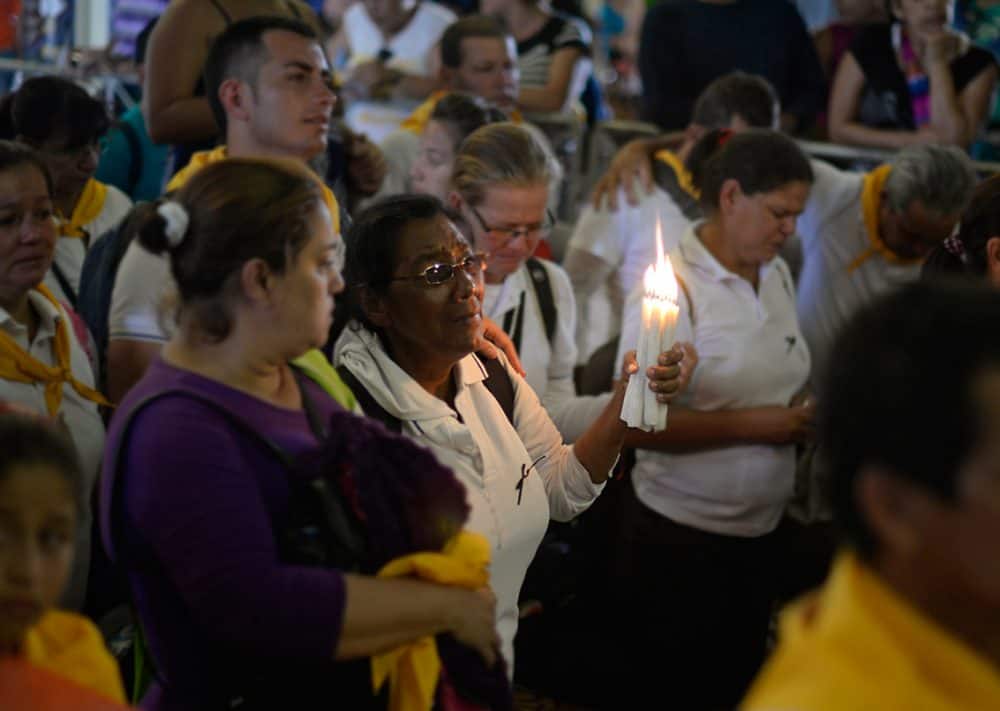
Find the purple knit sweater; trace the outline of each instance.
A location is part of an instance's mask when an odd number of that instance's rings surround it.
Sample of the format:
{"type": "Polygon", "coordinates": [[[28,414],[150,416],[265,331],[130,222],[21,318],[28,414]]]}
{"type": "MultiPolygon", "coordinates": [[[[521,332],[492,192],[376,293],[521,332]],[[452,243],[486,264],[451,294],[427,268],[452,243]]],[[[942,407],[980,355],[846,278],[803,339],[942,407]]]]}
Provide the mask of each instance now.
{"type": "MultiPolygon", "coordinates": [[[[168,683],[152,690],[143,706],[159,710],[200,707],[209,697],[228,665],[241,669],[250,663],[319,663],[332,658],[341,628],[345,602],[345,583],[337,571],[280,564],[277,557],[273,522],[283,519],[289,502],[288,473],[275,457],[205,404],[180,396],[169,396],[147,406],[132,422],[123,454],[115,552],[129,561],[129,580],[138,611],[159,671],[168,683]]],[[[273,406],[249,395],[157,360],[118,408],[107,437],[109,458],[120,440],[124,415],[152,393],[177,387],[194,390],[233,411],[293,456],[318,447],[304,413],[273,406]]],[[[319,388],[308,382],[309,394],[324,422],[339,406],[319,388]]],[[[102,518],[106,521],[113,463],[105,462],[102,518]]]]}

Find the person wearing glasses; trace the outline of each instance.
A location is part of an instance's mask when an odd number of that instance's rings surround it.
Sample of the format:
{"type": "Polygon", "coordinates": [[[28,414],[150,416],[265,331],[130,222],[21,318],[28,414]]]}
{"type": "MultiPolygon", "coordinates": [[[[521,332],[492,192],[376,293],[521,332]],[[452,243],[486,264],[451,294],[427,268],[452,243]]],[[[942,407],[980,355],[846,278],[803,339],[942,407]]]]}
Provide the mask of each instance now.
{"type": "MultiPolygon", "coordinates": [[[[473,354],[483,328],[483,303],[491,266],[448,218],[441,202],[429,195],[404,195],[380,200],[358,215],[347,237],[345,277],[349,322],[337,342],[334,360],[368,415],[377,417],[430,449],[441,463],[451,468],[465,487],[471,511],[466,528],[487,537],[491,545],[490,585],[497,598],[497,629],[510,675],[513,668],[513,641],[518,623],[518,594],[528,567],[551,518],[567,521],[586,509],[599,494],[617,458],[627,430],[619,417],[628,375],[636,370],[634,357],[627,357],[623,376],[597,416],[572,445],[567,445],[530,385],[505,360],[483,361],[473,354]]],[[[661,354],[662,366],[650,369],[651,389],[666,403],[679,388],[676,353],[661,354]]]]}
{"type": "Polygon", "coordinates": [[[575,335],[576,304],[568,276],[561,267],[549,261],[532,257],[541,240],[546,239],[554,224],[553,214],[547,209],[550,179],[556,166],[532,133],[508,121],[484,126],[465,138],[455,158],[451,179],[450,206],[457,212],[475,248],[487,255],[483,313],[502,327],[514,341],[528,381],[567,441],[575,441],[604,411],[611,396],[581,397],[576,395],[573,373],[577,358],[575,335]]]}

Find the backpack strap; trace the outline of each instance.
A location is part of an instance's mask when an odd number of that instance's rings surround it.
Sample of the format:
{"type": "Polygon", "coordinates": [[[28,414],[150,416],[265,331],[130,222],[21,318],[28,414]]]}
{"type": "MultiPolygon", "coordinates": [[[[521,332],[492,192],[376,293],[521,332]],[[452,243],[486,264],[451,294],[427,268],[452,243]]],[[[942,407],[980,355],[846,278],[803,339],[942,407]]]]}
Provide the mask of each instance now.
{"type": "Polygon", "coordinates": [[[525,262],[528,269],[542,315],[545,333],[548,340],[551,345],[554,336],[557,316],[555,301],[550,278],[545,267],[539,259],[532,257],[525,262]]]}
{"type": "Polygon", "coordinates": [[[488,376],[482,382],[497,401],[511,425],[515,425],[514,409],[515,405],[515,393],[513,383],[506,369],[498,358],[485,358],[476,354],[477,359],[488,376]]]}
{"type": "Polygon", "coordinates": [[[77,307],[77,293],[72,287],[68,278],[55,260],[53,260],[50,268],[71,307],[75,310],[77,307]]]}
{"type": "Polygon", "coordinates": [[[129,190],[130,195],[135,191],[141,178],[143,167],[143,153],[140,139],[135,129],[129,123],[122,121],[117,126],[126,140],[129,147],[130,156],[128,182],[129,190]]]}
{"type": "Polygon", "coordinates": [[[391,431],[398,434],[402,434],[402,423],[400,419],[392,415],[377,402],[370,392],[354,375],[345,365],[341,364],[336,369],[342,380],[352,392],[365,415],[383,423],[391,431]]]}

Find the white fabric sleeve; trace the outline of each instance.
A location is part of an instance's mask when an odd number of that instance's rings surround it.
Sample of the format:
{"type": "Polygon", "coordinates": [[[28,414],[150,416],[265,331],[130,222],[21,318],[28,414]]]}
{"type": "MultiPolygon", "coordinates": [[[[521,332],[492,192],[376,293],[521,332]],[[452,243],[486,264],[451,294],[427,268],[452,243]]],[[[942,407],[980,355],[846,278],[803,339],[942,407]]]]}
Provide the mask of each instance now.
{"type": "Polygon", "coordinates": [[[128,340],[161,343],[169,340],[170,319],[167,311],[171,295],[176,291],[170,270],[168,258],[150,253],[134,240],[127,249],[118,268],[112,293],[109,315],[109,341],[128,340]]]}

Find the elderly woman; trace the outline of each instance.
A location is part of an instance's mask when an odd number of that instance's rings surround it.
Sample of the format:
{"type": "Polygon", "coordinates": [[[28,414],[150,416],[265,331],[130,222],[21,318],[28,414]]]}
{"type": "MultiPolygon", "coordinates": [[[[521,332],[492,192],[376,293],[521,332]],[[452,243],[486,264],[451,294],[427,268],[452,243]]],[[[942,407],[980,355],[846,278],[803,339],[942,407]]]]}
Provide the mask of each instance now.
{"type": "MultiPolygon", "coordinates": [[[[468,528],[486,536],[492,545],[491,585],[497,596],[498,628],[506,661],[513,663],[513,640],[518,621],[517,596],[528,566],[552,516],[566,521],[585,509],[600,492],[620,450],[626,429],[619,417],[625,386],[620,382],[599,415],[572,446],[566,445],[532,388],[508,366],[472,355],[482,330],[485,260],[449,221],[440,202],[428,196],[405,196],[377,203],[359,216],[349,236],[345,273],[353,320],[337,343],[336,361],[354,383],[354,391],[368,414],[380,417],[430,449],[441,462],[452,468],[465,486],[472,511],[468,528]]],[[[665,402],[676,389],[677,367],[658,366],[650,369],[651,386],[665,402]]],[[[629,357],[624,374],[635,371],[634,359],[629,357]]]]}
{"type": "MultiPolygon", "coordinates": [[[[28,148],[14,142],[0,141],[0,328],[0,400],[57,419],[70,433],[80,462],[84,499],[88,502],[96,480],[104,443],[104,426],[98,406],[107,402],[94,390],[95,379],[85,347],[86,330],[76,328],[70,313],[43,283],[52,262],[59,235],[51,180],[41,157],[28,148]]],[[[90,504],[84,510],[79,532],[72,577],[62,602],[75,609],[83,604],[90,556],[90,504]]]]}
{"type": "MultiPolygon", "coordinates": [[[[809,162],[793,141],[776,132],[752,130],[734,136],[703,166],[698,183],[705,218],[689,226],[670,259],[682,284],[677,338],[692,341],[699,354],[699,365],[682,400],[670,409],[668,430],[656,434],[661,452],[639,451],[626,506],[620,607],[624,612],[622,648],[637,702],[665,683],[679,709],[734,708],[763,658],[770,615],[777,593],[775,579],[783,564],[795,567],[782,554],[779,524],[792,494],[796,464],[795,444],[810,438],[813,409],[802,398],[810,369],[810,356],[796,317],[794,281],[779,254],[807,200],[813,176],[809,162]],[[702,684],[704,668],[716,669],[710,687],[702,684]],[[654,648],[658,654],[647,658],[645,650],[654,648]]],[[[641,290],[631,294],[622,343],[636,343],[639,324],[641,290]]]]}
{"type": "Polygon", "coordinates": [[[877,147],[898,148],[917,143],[942,143],[967,148],[984,126],[997,80],[997,64],[988,51],[969,45],[968,38],[948,29],[950,0],[891,0],[890,7],[895,20],[890,24],[869,25],[858,34],[841,60],[833,80],[828,115],[830,137],[835,141],[877,147]]]}
{"type": "Polygon", "coordinates": [[[339,243],[315,176],[298,163],[232,158],[203,168],[169,202],[150,205],[137,237],[148,250],[169,255],[180,298],[178,330],[119,407],[110,429],[102,492],[102,535],[113,556],[123,563],[157,674],[146,700],[147,708],[230,708],[241,698],[244,708],[306,707],[321,703],[366,709],[371,701],[369,674],[359,689],[342,684],[339,661],[366,657],[430,635],[448,631],[491,663],[496,657],[492,594],[409,580],[380,580],[325,567],[304,566],[282,554],[287,522],[298,518],[286,458],[301,459],[319,451],[323,425],[341,409],[317,384],[300,376],[288,363],[326,340],[335,294],[341,289],[339,243]]]}

